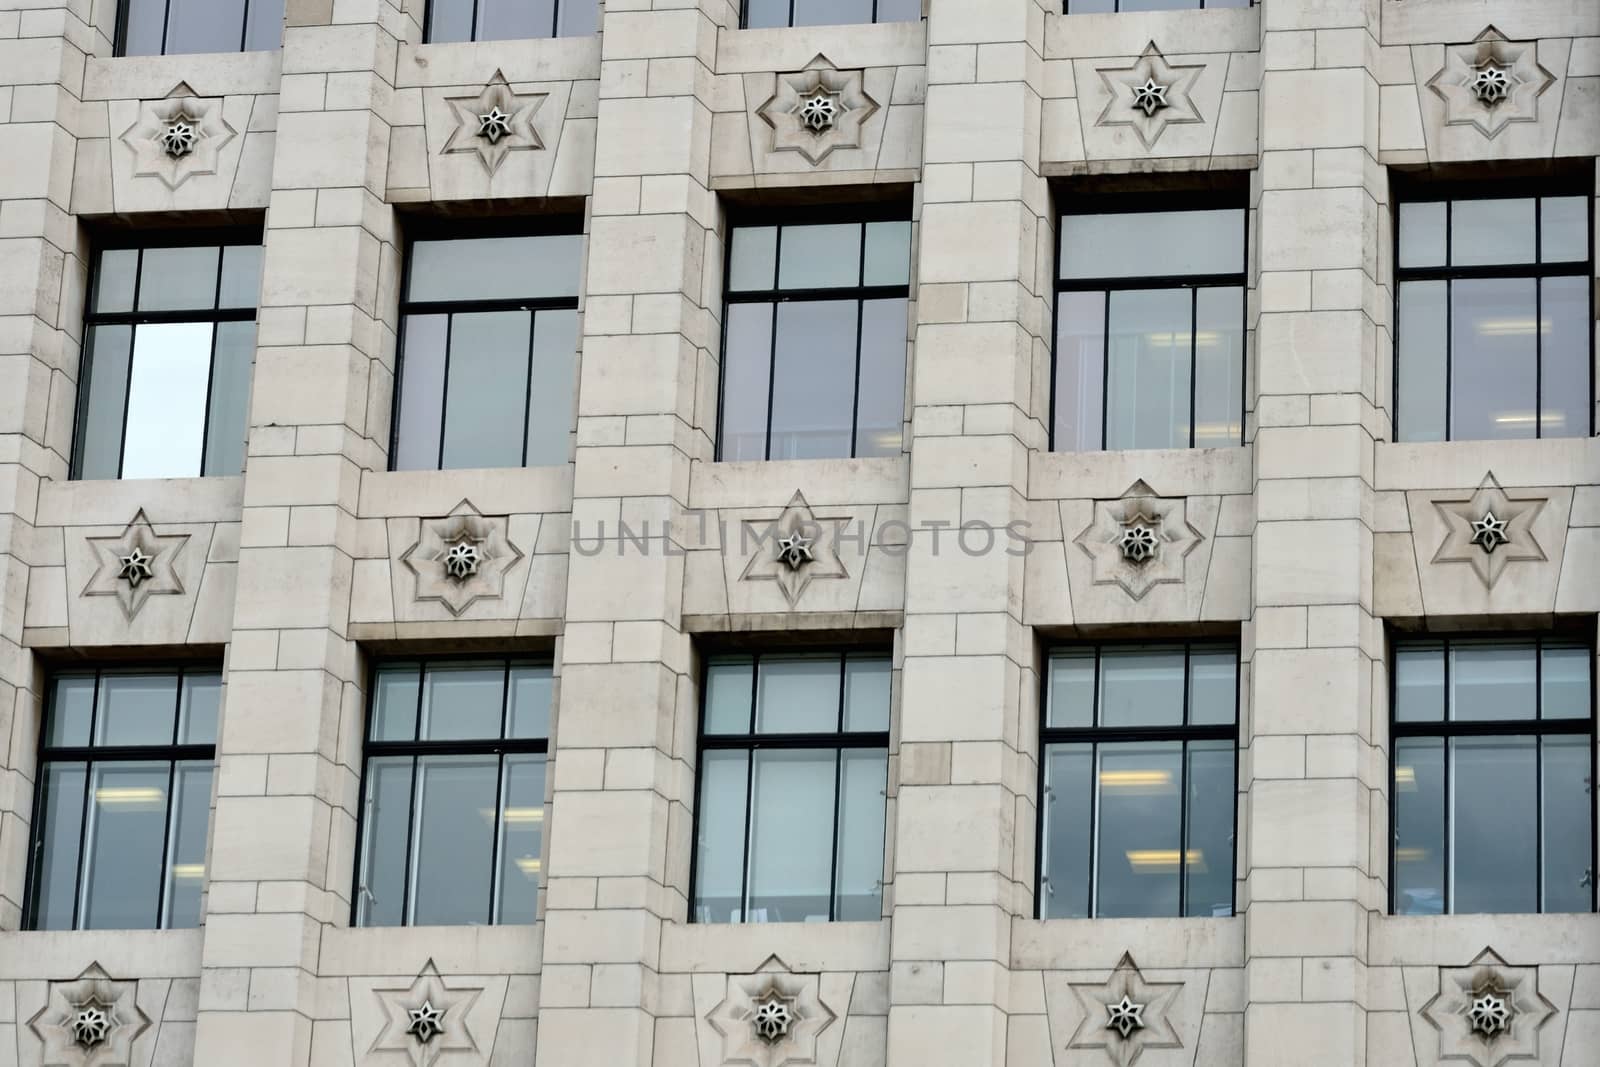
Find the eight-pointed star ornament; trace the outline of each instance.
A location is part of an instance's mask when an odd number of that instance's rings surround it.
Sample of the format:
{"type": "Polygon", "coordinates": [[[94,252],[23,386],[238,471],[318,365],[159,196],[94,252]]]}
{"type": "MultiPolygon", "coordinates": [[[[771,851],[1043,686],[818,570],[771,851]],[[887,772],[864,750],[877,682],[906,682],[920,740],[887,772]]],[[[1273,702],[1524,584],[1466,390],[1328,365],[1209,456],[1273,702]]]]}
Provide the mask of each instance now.
{"type": "Polygon", "coordinates": [[[849,516],[820,518],[815,515],[801,492],[797,489],[777,520],[743,520],[742,544],[755,546],[740,576],[740,581],[770,581],[775,582],[791,610],[795,608],[812,579],[840,579],[848,577],[848,571],[835,550],[839,527],[849,521],[849,516]]]}
{"type": "Polygon", "coordinates": [[[483,516],[470,500],[464,499],[446,517],[421,520],[418,539],[399,559],[416,577],[415,599],[438,602],[453,616],[461,616],[476,600],[502,597],[507,573],[524,555],[507,537],[508,519],[503,516],[483,516]]]}
{"type": "Polygon", "coordinates": [[[1183,984],[1146,981],[1130,954],[1125,952],[1105,983],[1076,982],[1069,984],[1083,1011],[1083,1018],[1068,1041],[1068,1049],[1103,1048],[1111,1061],[1121,1067],[1130,1067],[1146,1048],[1161,1049],[1180,1048],[1183,1044],[1166,1015],[1183,984]]]}
{"type": "Polygon", "coordinates": [[[544,145],[532,123],[533,117],[548,98],[548,93],[517,94],[513,92],[503,73],[499,69],[481,91],[474,96],[445,98],[458,124],[442,148],[442,154],[475,152],[491,178],[511,151],[544,149],[544,145]]]}
{"type": "Polygon", "coordinates": [[[185,591],[173,565],[189,539],[189,534],[160,535],[156,533],[141,508],[120,534],[86,538],[97,566],[81,593],[84,597],[115,596],[130,623],[151,595],[182,595],[185,591]]]}
{"type": "Polygon", "coordinates": [[[1147,150],[1152,148],[1168,126],[1204,122],[1190,95],[1205,65],[1171,65],[1152,40],[1131,66],[1116,68],[1095,68],[1109,96],[1094,125],[1103,127],[1130,126],[1147,150]]]}
{"type": "Polygon", "coordinates": [[[1445,105],[1444,125],[1475,125],[1485,138],[1494,139],[1509,123],[1538,121],[1538,99],[1554,82],[1554,76],[1538,62],[1536,41],[1512,42],[1490,24],[1469,44],[1447,46],[1444,50],[1444,64],[1425,84],[1445,105]]]}
{"type": "Polygon", "coordinates": [[[45,1067],[133,1067],[133,1043],[152,1023],[136,1002],[137,981],[113,981],[97,963],[92,963],[75,980],[51,983],[45,1004],[27,1023],[42,1045],[37,1058],[26,1061],[45,1067]]]}
{"type": "Polygon", "coordinates": [[[1539,1031],[1555,1013],[1555,1006],[1538,991],[1538,968],[1511,967],[1489,946],[1464,967],[1439,968],[1439,990],[1420,1010],[1421,1016],[1439,1032],[1437,1058],[1441,1061],[1463,1061],[1479,1067],[1496,1067],[1512,1061],[1531,1061],[1539,1059],[1539,1031]]]}
{"type": "Polygon", "coordinates": [[[483,1062],[471,1057],[484,1055],[467,1022],[468,1015],[484,990],[480,987],[451,986],[440,975],[433,960],[429,959],[416,979],[406,986],[373,988],[384,1012],[384,1025],[368,1050],[376,1063],[403,1062],[408,1056],[413,1067],[430,1067],[437,1062],[483,1062]],[[467,1053],[461,1057],[446,1055],[450,1053],[467,1053]],[[379,1053],[397,1054],[379,1057],[379,1053]]]}
{"type": "Polygon", "coordinates": [[[864,72],[860,70],[839,70],[823,54],[819,54],[800,72],[777,74],[775,91],[755,112],[773,131],[772,151],[796,151],[815,167],[836,148],[860,148],[862,141],[862,126],[880,106],[864,89],[864,72]]]}
{"type": "Polygon", "coordinates": [[[1091,559],[1094,584],[1118,584],[1134,601],[1140,600],[1157,584],[1184,582],[1186,574],[1185,558],[1199,545],[1203,537],[1186,518],[1186,499],[1160,497],[1145,481],[1135,481],[1119,499],[1094,501],[1093,521],[1073,540],[1091,559]]]}
{"type": "Polygon", "coordinates": [[[726,976],[726,996],[705,1017],[722,1039],[722,1066],[777,1067],[817,1063],[817,1038],[837,1019],[836,1013],[820,999],[820,976],[808,973],[795,974],[783,960],[773,954],[753,974],[726,976]]]}
{"type": "Polygon", "coordinates": [[[1513,498],[1507,495],[1490,471],[1469,499],[1436,499],[1432,501],[1446,527],[1446,535],[1431,559],[1433,563],[1464,563],[1470,565],[1487,588],[1491,588],[1509,563],[1528,560],[1541,561],[1547,557],[1532,533],[1532,524],[1547,502],[1546,498],[1513,498]]]}
{"type": "Polygon", "coordinates": [[[120,142],[134,154],[134,177],[157,177],[171,189],[176,189],[191,176],[216,174],[221,151],[238,133],[223,117],[223,100],[219,98],[201,98],[186,82],[179,82],[163,99],[141,101],[137,120],[120,134],[120,142]]]}

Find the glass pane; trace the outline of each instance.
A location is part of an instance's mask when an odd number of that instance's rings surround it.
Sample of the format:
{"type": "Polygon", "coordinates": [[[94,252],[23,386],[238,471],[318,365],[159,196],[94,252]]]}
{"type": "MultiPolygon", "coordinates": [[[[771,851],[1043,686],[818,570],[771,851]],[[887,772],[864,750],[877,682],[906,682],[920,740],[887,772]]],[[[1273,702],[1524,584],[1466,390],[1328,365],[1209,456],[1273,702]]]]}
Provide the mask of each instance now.
{"type": "Polygon", "coordinates": [[[884,828],[886,800],[887,751],[882,749],[859,749],[841,751],[840,784],[834,918],[840,921],[874,921],[882,916],[882,879],[884,864],[884,828]]]}
{"type": "Polygon", "coordinates": [[[1590,783],[1591,767],[1590,739],[1583,735],[1543,737],[1541,798],[1543,839],[1543,889],[1542,912],[1589,912],[1593,908],[1591,883],[1594,873],[1592,847],[1590,783]]]}
{"type": "Polygon", "coordinates": [[[139,325],[134,334],[133,368],[129,384],[121,476],[126,479],[188,477],[200,476],[205,415],[214,325],[210,322],[139,325]]]}
{"type": "Polygon", "coordinates": [[[1132,744],[1107,744],[1099,746],[1096,915],[1104,917],[1176,916],[1179,912],[1180,793],[1178,787],[1182,755],[1179,741],[1132,744]]]}
{"type": "Polygon", "coordinates": [[[402,924],[406,876],[406,861],[411,812],[413,761],[411,757],[379,757],[368,760],[362,830],[362,861],[357,907],[357,926],[389,926],[402,924]]]}
{"type": "Polygon", "coordinates": [[[1444,656],[1442,643],[1428,643],[1405,646],[1397,649],[1395,655],[1395,703],[1394,716],[1397,721],[1440,721],[1444,715],[1444,656]]]}
{"type": "Polygon", "coordinates": [[[553,686],[552,668],[545,666],[513,666],[510,675],[510,702],[508,736],[515,738],[545,738],[549,737],[553,686]]]}
{"type": "Polygon", "coordinates": [[[1475,721],[1517,719],[1533,719],[1537,712],[1536,669],[1536,647],[1534,643],[1478,643],[1460,642],[1450,646],[1451,698],[1450,718],[1455,721],[1475,721]]]}
{"type": "Polygon", "coordinates": [[[1402,203],[1399,208],[1398,263],[1401,268],[1443,266],[1446,262],[1446,203],[1442,201],[1402,203]]]}
{"type": "Polygon", "coordinates": [[[449,323],[448,315],[407,315],[404,320],[400,375],[400,400],[394,465],[397,470],[438,469],[446,352],[449,323]]]}
{"type": "Polygon", "coordinates": [[[85,409],[79,413],[78,477],[86,479],[113,479],[118,477],[133,328],[125,325],[102,325],[89,328],[87,349],[87,383],[85,409]]]}
{"type": "Polygon", "coordinates": [[[559,35],[564,37],[590,35],[598,31],[599,0],[561,0],[558,11],[559,20],[559,35]]]}
{"type": "Polygon", "coordinates": [[[909,221],[868,222],[865,227],[865,253],[863,284],[868,286],[883,285],[909,285],[911,225],[909,221]]]}
{"type": "Polygon", "coordinates": [[[1535,212],[1533,198],[1457,200],[1451,206],[1451,263],[1455,266],[1490,264],[1530,263],[1535,261],[1535,212]]]}
{"type": "Polygon", "coordinates": [[[1043,874],[1039,911],[1043,918],[1083,918],[1089,915],[1093,795],[1092,790],[1093,748],[1088,744],[1047,745],[1045,759],[1045,778],[1042,870],[1043,874]]]}
{"type": "Polygon", "coordinates": [[[1542,649],[1542,716],[1547,719],[1587,718],[1591,714],[1592,702],[1590,692],[1592,657],[1588,648],[1578,645],[1545,644],[1542,649]]]}
{"type": "Polygon", "coordinates": [[[181,684],[177,739],[179,744],[212,744],[216,742],[223,686],[221,673],[213,672],[185,672],[181,684]]]}
{"type": "Polygon", "coordinates": [[[841,663],[839,657],[771,656],[760,659],[757,698],[756,733],[787,733],[832,732],[838,729],[841,663]]]}
{"type": "Polygon", "coordinates": [[[890,723],[891,685],[891,660],[883,657],[848,656],[845,661],[845,696],[844,727],[845,731],[888,731],[890,723]]]}
{"type": "Polygon", "coordinates": [[[1450,741],[1452,821],[1450,850],[1452,871],[1451,908],[1452,913],[1524,913],[1537,911],[1536,874],[1536,808],[1538,797],[1534,740],[1528,737],[1457,738],[1450,741]]]}
{"type": "Polygon", "coordinates": [[[167,745],[173,742],[175,716],[178,698],[178,677],[174,674],[107,673],[101,675],[95,744],[104,746],[123,745],[167,745]]]}
{"type": "Polygon", "coordinates": [[[895,299],[864,301],[861,307],[862,316],[858,392],[856,405],[855,456],[860,457],[898,455],[902,450],[902,431],[905,414],[905,375],[907,355],[907,300],[895,299]]]}
{"type": "Polygon", "coordinates": [[[720,441],[720,458],[725,461],[765,460],[772,345],[773,304],[735,304],[728,306],[724,352],[720,441]]]}
{"type": "Polygon", "coordinates": [[[770,459],[832,458],[849,456],[852,445],[852,395],[856,372],[856,351],[859,303],[853,300],[780,303],[777,312],[776,358],[773,373],[770,459]]]}
{"type": "Polygon", "coordinates": [[[51,763],[46,765],[41,780],[39,806],[41,825],[35,829],[36,850],[34,900],[35,914],[33,928],[39,930],[64,930],[73,928],[86,772],[84,763],[51,763]]]}
{"type": "Polygon", "coordinates": [[[1545,262],[1563,262],[1580,261],[1588,258],[1589,239],[1588,197],[1579,196],[1569,197],[1543,197],[1540,207],[1541,259],[1545,262]]]}
{"type": "Polygon", "coordinates": [[[734,291],[767,290],[775,287],[777,227],[772,226],[735,227],[732,234],[729,288],[734,291]]]}
{"type": "Polygon", "coordinates": [[[1191,724],[1231,724],[1237,720],[1237,651],[1232,648],[1193,648],[1190,653],[1189,706],[1189,720],[1191,724]]]}
{"type": "Polygon", "coordinates": [[[827,921],[830,911],[830,881],[832,870],[836,753],[832,751],[779,750],[754,752],[749,851],[749,907],[743,921],[754,922],[827,921]]]}
{"type": "Polygon", "coordinates": [[[432,0],[428,5],[428,25],[426,39],[430,42],[459,42],[471,40],[474,0],[432,0]]]}
{"type": "Polygon", "coordinates": [[[1445,440],[1447,388],[1449,283],[1442,281],[1415,281],[1399,283],[1398,376],[1396,402],[1399,422],[1397,438],[1407,442],[1445,440]]]}
{"type": "Polygon", "coordinates": [[[150,929],[157,925],[158,900],[163,882],[163,846],[166,829],[167,795],[171,764],[164,761],[102,763],[91,767],[91,803],[85,830],[85,857],[79,929],[150,929]]]}
{"type": "Polygon", "coordinates": [[[418,758],[416,797],[416,839],[411,859],[412,888],[409,921],[412,925],[484,924],[489,919],[499,756],[423,756],[418,758]]]}
{"type": "MultiPolygon", "coordinates": [[[[208,310],[215,307],[218,280],[219,248],[215,246],[148,248],[143,251],[143,262],[139,282],[138,308],[142,311],[185,310],[208,310]]],[[[233,50],[237,50],[237,38],[233,50]]]]}
{"type": "Polygon", "coordinates": [[[1535,279],[1459,279],[1452,284],[1452,311],[1451,436],[1453,440],[1534,438],[1536,392],[1535,279]]]}
{"type": "Polygon", "coordinates": [[[1442,914],[1445,910],[1445,836],[1443,740],[1438,738],[1401,738],[1395,739],[1395,764],[1393,896],[1395,914],[1442,914]]]}
{"type": "Polygon", "coordinates": [[[537,898],[542,866],[542,843],[545,809],[545,757],[537,754],[506,755],[504,769],[504,798],[502,811],[497,923],[534,923],[537,915],[537,898]]]}
{"type": "Polygon", "coordinates": [[[1558,277],[1541,280],[1541,437],[1586,436],[1590,426],[1590,358],[1589,279],[1584,277],[1558,277]]]}
{"type": "Polygon", "coordinates": [[[379,667],[375,673],[373,705],[369,739],[376,741],[407,741],[415,739],[420,679],[420,667],[415,664],[392,664],[379,667]]]}
{"type": "Polygon", "coordinates": [[[1227,447],[1242,445],[1242,423],[1244,359],[1244,289],[1235,287],[1215,287],[1196,290],[1194,447],[1227,447]]]}
{"type": "Polygon", "coordinates": [[[113,249],[100,252],[93,310],[98,313],[128,312],[132,310],[136,280],[138,249],[113,249]]]}
{"type": "Polygon", "coordinates": [[[530,236],[417,241],[412,244],[412,262],[408,292],[410,301],[429,301],[577,297],[583,237],[580,233],[530,236]]]}
{"type": "Polygon", "coordinates": [[[422,710],[421,740],[492,739],[501,737],[506,667],[499,663],[430,664],[426,671],[425,688],[422,710]]]}
{"type": "Polygon", "coordinates": [[[1116,11],[1117,0],[1066,0],[1066,14],[1112,13],[1116,11]]]}
{"type": "Polygon", "coordinates": [[[165,54],[227,52],[239,52],[243,41],[243,14],[244,0],[169,0],[165,54]]]}
{"type": "Polygon", "coordinates": [[[840,25],[872,22],[872,0],[799,0],[793,7],[793,26],[822,25],[840,25]]]}
{"type": "Polygon", "coordinates": [[[555,0],[478,0],[478,25],[475,39],[479,41],[542,38],[552,36],[554,30],[555,0]]]}
{"type": "Polygon", "coordinates": [[[859,283],[862,227],[860,223],[783,226],[779,255],[779,287],[786,289],[855,286],[859,283]]]}
{"type": "Polygon", "coordinates": [[[126,0],[127,22],[125,45],[121,55],[132,56],[161,55],[166,13],[166,0],[126,0]]]}
{"type": "Polygon", "coordinates": [[[1113,727],[1167,725],[1182,724],[1184,696],[1184,649],[1180,646],[1103,650],[1101,659],[1100,726],[1113,727]]]}
{"type": "Polygon", "coordinates": [[[1061,292],[1058,303],[1058,324],[1054,386],[1054,451],[1094,451],[1103,448],[1102,421],[1104,394],[1106,293],[1094,292],[1061,292]]]}
{"type": "Polygon", "coordinates": [[[221,280],[218,296],[218,307],[223,308],[253,308],[257,306],[260,282],[262,249],[260,245],[233,245],[222,248],[221,280]]]}
{"type": "Polygon", "coordinates": [[[744,733],[751,731],[751,716],[753,689],[753,663],[749,657],[718,657],[708,664],[706,682],[704,729],[707,734],[744,733]]]}
{"type": "Polygon", "coordinates": [[[1047,723],[1048,727],[1088,727],[1093,726],[1095,673],[1095,653],[1090,650],[1055,653],[1050,657],[1047,723]]]}
{"type": "Polygon", "coordinates": [[[520,311],[457,314],[452,316],[445,402],[445,417],[442,468],[450,469],[522,466],[527,408],[531,313],[520,311]]]}
{"type": "Polygon", "coordinates": [[[204,465],[204,475],[238,475],[243,469],[257,325],[253,322],[223,322],[216,325],[215,351],[212,367],[204,465]]]}
{"type": "Polygon", "coordinates": [[[1226,916],[1232,914],[1233,874],[1233,835],[1235,784],[1233,743],[1224,741],[1195,741],[1188,744],[1186,776],[1187,802],[1187,840],[1185,860],[1184,914],[1190,916],[1226,916]]]}
{"type": "Polygon", "coordinates": [[[1197,211],[1169,211],[1063,215],[1061,238],[1061,278],[1102,278],[1240,273],[1244,270],[1245,216],[1244,209],[1213,209],[1197,211]],[[1150,249],[1162,249],[1160,256],[1151,257],[1150,249]]]}
{"type": "Polygon", "coordinates": [[[281,46],[284,23],[284,0],[248,0],[246,34],[244,49],[248,51],[276,50],[281,46]]]}
{"type": "Polygon", "coordinates": [[[694,916],[697,922],[741,921],[746,809],[748,782],[748,753],[741,751],[710,751],[702,753],[697,830],[694,916]]]}
{"type": "Polygon", "coordinates": [[[877,0],[876,22],[919,21],[922,17],[922,0],[877,0]]]}
{"type": "Polygon", "coordinates": [[[528,419],[525,464],[529,466],[565,464],[569,459],[571,434],[575,423],[578,314],[576,310],[539,311],[535,316],[532,372],[529,383],[528,419]]]}
{"type": "Polygon", "coordinates": [[[45,734],[47,746],[61,747],[72,746],[85,746],[89,744],[96,679],[92,676],[59,676],[54,681],[45,734]]]}
{"type": "Polygon", "coordinates": [[[1190,442],[1191,290],[1183,289],[1112,291],[1109,302],[1110,332],[1106,409],[1106,449],[1186,448],[1190,442]]]}
{"type": "Polygon", "coordinates": [[[783,27],[788,25],[789,7],[789,0],[745,0],[745,25],[751,28],[783,27]]]}
{"type": "Polygon", "coordinates": [[[199,925],[201,896],[205,883],[206,842],[212,789],[213,766],[210,761],[179,762],[174,769],[174,792],[168,843],[170,854],[167,870],[164,928],[191,928],[199,925]]]}

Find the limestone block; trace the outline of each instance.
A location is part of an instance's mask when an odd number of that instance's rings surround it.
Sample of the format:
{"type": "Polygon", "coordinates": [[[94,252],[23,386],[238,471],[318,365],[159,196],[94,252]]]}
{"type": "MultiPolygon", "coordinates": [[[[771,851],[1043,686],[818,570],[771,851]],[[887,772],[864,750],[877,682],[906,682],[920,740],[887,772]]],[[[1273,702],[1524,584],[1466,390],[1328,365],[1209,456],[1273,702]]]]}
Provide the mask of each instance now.
{"type": "MultiPolygon", "coordinates": [[[[1168,55],[1135,52],[1118,59],[1078,59],[1074,61],[1079,125],[1082,129],[1086,155],[1090,161],[1176,157],[1206,157],[1212,155],[1229,59],[1228,53],[1201,53],[1190,51],[1188,41],[1173,38],[1168,55]],[[1134,104],[1131,87],[1149,80],[1166,87],[1165,106],[1148,113],[1134,104]]],[[[1155,47],[1163,44],[1163,40],[1151,39],[1155,47]]]]}

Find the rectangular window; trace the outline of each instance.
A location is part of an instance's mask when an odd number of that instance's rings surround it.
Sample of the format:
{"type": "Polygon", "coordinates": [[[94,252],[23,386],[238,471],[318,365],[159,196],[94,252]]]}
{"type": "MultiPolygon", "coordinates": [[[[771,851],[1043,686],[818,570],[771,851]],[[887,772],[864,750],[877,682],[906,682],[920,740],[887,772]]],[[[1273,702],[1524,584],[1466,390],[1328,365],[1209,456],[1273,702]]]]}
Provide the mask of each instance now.
{"type": "Polygon", "coordinates": [[[569,459],[576,393],[577,310],[583,240],[576,223],[566,222],[560,231],[526,235],[413,240],[408,250],[407,278],[402,306],[401,352],[391,455],[394,470],[514,467],[563,464],[569,459]]]}
{"type": "Polygon", "coordinates": [[[355,925],[364,926],[533,923],[536,917],[544,823],[546,758],[552,707],[552,669],[548,661],[497,658],[382,663],[373,674],[365,750],[355,925]]]}
{"type": "Polygon", "coordinates": [[[1593,648],[1581,640],[1531,636],[1505,639],[1459,638],[1398,641],[1395,645],[1391,700],[1393,731],[1391,912],[1398,914],[1587,912],[1595,910],[1592,790],[1594,743],[1593,648]]]}
{"type": "Polygon", "coordinates": [[[744,0],[743,26],[749,28],[857,24],[883,22],[918,21],[923,17],[923,0],[744,0]]]}
{"type": "Polygon", "coordinates": [[[428,0],[425,22],[425,41],[432,43],[582,36],[597,33],[600,0],[428,0]]]}
{"type": "Polygon", "coordinates": [[[118,15],[115,55],[125,56],[277,50],[281,46],[285,9],[284,0],[121,0],[118,15]]]}
{"type": "Polygon", "coordinates": [[[1399,442],[1587,436],[1593,431],[1592,198],[1584,192],[1573,195],[1406,199],[1398,204],[1396,230],[1395,434],[1399,442]]]}
{"type": "Polygon", "coordinates": [[[911,235],[911,223],[905,218],[876,220],[734,225],[730,236],[723,346],[718,458],[724,460],[797,459],[897,455],[902,451],[911,235]]]}
{"type": "Polygon", "coordinates": [[[1243,207],[1210,207],[1187,210],[1128,210],[1123,203],[1061,215],[1052,404],[1052,450],[1079,451],[1237,446],[1243,442],[1245,343],[1245,252],[1247,213],[1243,207]]]}
{"type": "Polygon", "coordinates": [[[695,922],[775,922],[877,920],[882,914],[887,758],[891,693],[891,661],[887,655],[861,653],[720,655],[708,660],[702,697],[699,790],[692,897],[695,922]]]}
{"type": "Polygon", "coordinates": [[[1075,646],[1054,651],[1049,657],[1042,738],[1038,914],[1041,918],[1223,916],[1233,914],[1238,680],[1238,647],[1232,644],[1191,642],[1075,646]]]}
{"type": "Polygon", "coordinates": [[[243,465],[256,334],[256,313],[261,271],[260,243],[231,240],[207,244],[165,244],[153,241],[127,247],[103,246],[94,256],[79,385],[78,414],[72,476],[79,479],[166,478],[239,474],[243,465]]]}
{"type": "Polygon", "coordinates": [[[1253,5],[1256,0],[1065,0],[1065,14],[1078,14],[1204,9],[1245,8],[1253,5]]]}
{"type": "Polygon", "coordinates": [[[51,678],[42,731],[33,823],[26,928],[38,930],[179,928],[199,925],[222,681],[219,671],[182,668],[169,670],[123,669],[64,673],[51,678]]]}

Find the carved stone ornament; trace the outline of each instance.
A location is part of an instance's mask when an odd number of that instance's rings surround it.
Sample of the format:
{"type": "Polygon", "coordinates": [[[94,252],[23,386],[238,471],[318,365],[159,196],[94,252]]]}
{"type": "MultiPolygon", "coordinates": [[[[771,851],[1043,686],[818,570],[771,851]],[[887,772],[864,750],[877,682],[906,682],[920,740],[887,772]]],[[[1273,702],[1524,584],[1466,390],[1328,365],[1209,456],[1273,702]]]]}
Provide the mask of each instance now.
{"type": "Polygon", "coordinates": [[[1445,126],[1473,124],[1486,138],[1495,138],[1509,123],[1538,121],[1538,100],[1556,78],[1538,62],[1536,41],[1510,42],[1491,24],[1469,44],[1446,46],[1444,64],[1427,82],[1427,87],[1445,103],[1445,126]]]}
{"type": "Polygon", "coordinates": [[[1433,563],[1464,563],[1470,565],[1487,588],[1491,589],[1507,565],[1517,561],[1542,561],[1548,558],[1532,533],[1532,524],[1547,502],[1544,497],[1514,498],[1507,495],[1490,471],[1469,499],[1436,499],[1432,501],[1446,527],[1446,535],[1432,558],[1433,563]]]}
{"type": "Polygon", "coordinates": [[[539,150],[545,147],[532,123],[532,118],[548,97],[547,93],[516,94],[499,69],[481,91],[474,96],[445,98],[457,122],[442,150],[442,154],[476,152],[488,174],[493,176],[511,151],[539,150]]]}
{"type": "Polygon", "coordinates": [[[774,581],[790,608],[794,610],[812,579],[847,579],[848,571],[835,550],[838,529],[849,521],[849,516],[820,518],[815,515],[801,492],[797,490],[776,520],[744,520],[743,543],[756,546],[739,577],[741,581],[774,581]]]}
{"type": "Polygon", "coordinates": [[[722,1064],[750,1067],[783,1067],[790,1064],[813,1064],[817,1062],[817,1038],[836,1020],[836,1014],[819,997],[820,980],[817,974],[796,974],[776,955],[770,956],[754,974],[727,976],[727,995],[705,1018],[722,1038],[722,1064]]]}
{"type": "Polygon", "coordinates": [[[183,595],[185,590],[175,571],[175,560],[189,540],[189,534],[157,535],[141,508],[119,535],[86,538],[95,559],[96,567],[82,591],[81,596],[115,596],[130,623],[152,595],[183,595]]]}
{"type": "Polygon", "coordinates": [[[478,600],[502,597],[506,574],[524,555],[507,537],[508,517],[484,517],[469,500],[463,499],[445,518],[421,519],[418,541],[403,553],[400,561],[416,575],[416,600],[440,602],[452,616],[459,616],[478,600]]]}
{"type": "Polygon", "coordinates": [[[221,149],[237,135],[237,131],[224,119],[222,98],[201,98],[184,82],[179,82],[164,99],[140,102],[139,118],[120,135],[120,141],[135,155],[134,176],[155,176],[174,190],[191,176],[217,173],[221,149]]]}
{"type": "Polygon", "coordinates": [[[1438,1031],[1438,1060],[1463,1061],[1482,1067],[1495,1067],[1511,1061],[1539,1060],[1539,1030],[1556,1014],[1555,1006],[1537,990],[1538,972],[1537,967],[1511,967],[1488,946],[1465,967],[1439,969],[1440,991],[1423,1006],[1419,1013],[1438,1031]]]}
{"type": "Polygon", "coordinates": [[[43,1067],[132,1067],[132,1044],[152,1023],[136,1002],[137,982],[113,981],[96,962],[70,982],[51,982],[46,1004],[27,1023],[43,1046],[41,1059],[35,1061],[43,1067]]]}
{"type": "Polygon", "coordinates": [[[1141,479],[1132,484],[1119,499],[1094,502],[1094,521],[1073,540],[1093,561],[1092,571],[1094,584],[1118,584],[1134,601],[1141,600],[1156,584],[1181,583],[1185,580],[1185,557],[1199,545],[1203,537],[1186,519],[1186,499],[1161,497],[1141,479]]]}
{"type": "Polygon", "coordinates": [[[1146,981],[1130,954],[1125,952],[1105,983],[1071,983],[1070,987],[1082,1006],[1084,1016],[1068,1042],[1068,1049],[1104,1049],[1111,1062],[1121,1067],[1130,1067],[1147,1048],[1164,1049],[1182,1048],[1182,1042],[1166,1015],[1183,984],[1146,981]]]}
{"type": "Polygon", "coordinates": [[[1168,126],[1204,122],[1190,95],[1205,65],[1176,66],[1169,63],[1152,40],[1129,67],[1095,68],[1110,96],[1095,124],[1102,127],[1131,126],[1146,149],[1152,148],[1168,126]]]}
{"type": "Polygon", "coordinates": [[[472,1007],[484,991],[482,987],[459,987],[445,983],[431,958],[414,981],[404,987],[375,987],[373,991],[382,1006],[385,1023],[367,1053],[376,1063],[403,1062],[408,1058],[413,1067],[430,1067],[442,1059],[446,1063],[483,1061],[471,1057],[486,1057],[467,1022],[472,1007]],[[446,1053],[467,1053],[465,1057],[447,1056],[446,1053]]]}
{"type": "Polygon", "coordinates": [[[825,56],[818,54],[801,72],[777,74],[776,91],[757,110],[757,114],[773,129],[773,151],[797,151],[812,165],[818,164],[836,148],[861,148],[861,125],[879,108],[879,104],[863,89],[863,70],[840,71],[825,56]]]}

